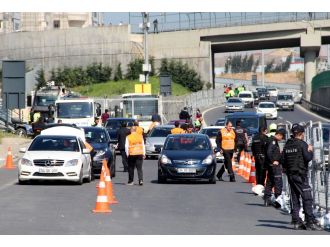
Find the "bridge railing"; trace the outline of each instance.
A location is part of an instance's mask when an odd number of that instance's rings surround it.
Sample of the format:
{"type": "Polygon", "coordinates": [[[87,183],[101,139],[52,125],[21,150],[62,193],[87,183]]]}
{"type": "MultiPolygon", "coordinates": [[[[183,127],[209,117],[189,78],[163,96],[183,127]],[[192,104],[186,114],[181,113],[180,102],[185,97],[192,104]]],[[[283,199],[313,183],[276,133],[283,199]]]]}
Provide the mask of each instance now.
{"type": "MultiPolygon", "coordinates": [[[[324,20],[330,18],[330,13],[322,12],[313,13],[309,12],[278,12],[274,13],[260,12],[252,12],[248,13],[240,12],[235,13],[223,12],[179,12],[172,12],[170,13],[149,13],[149,19],[152,24],[156,18],[158,22],[158,31],[163,32],[209,28],[240,26],[275,23],[286,22],[295,22],[305,20],[324,20]]],[[[142,15],[139,13],[130,13],[129,18],[129,24],[131,24],[133,34],[134,33],[142,33],[142,31],[139,27],[139,25],[142,21],[142,15]]],[[[150,32],[152,33],[155,29],[151,25],[150,32]]]]}
{"type": "Polygon", "coordinates": [[[317,104],[311,102],[306,100],[307,99],[302,98],[301,100],[302,104],[303,107],[308,110],[316,113],[320,115],[325,117],[330,118],[330,108],[325,107],[321,105],[317,104]]]}

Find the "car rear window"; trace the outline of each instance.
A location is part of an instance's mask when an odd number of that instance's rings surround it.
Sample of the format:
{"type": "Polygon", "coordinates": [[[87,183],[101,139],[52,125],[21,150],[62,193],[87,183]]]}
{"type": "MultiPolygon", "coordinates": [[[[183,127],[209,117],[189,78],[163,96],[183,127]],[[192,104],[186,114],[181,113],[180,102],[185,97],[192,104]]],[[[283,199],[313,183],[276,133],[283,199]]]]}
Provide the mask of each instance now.
{"type": "Polygon", "coordinates": [[[127,122],[128,127],[134,126],[133,125],[133,120],[116,120],[112,119],[114,120],[108,120],[106,126],[106,128],[111,129],[119,129],[121,127],[121,123],[125,121],[127,122]]]}
{"type": "Polygon", "coordinates": [[[229,117],[228,116],[227,121],[231,121],[234,127],[236,127],[236,123],[239,119],[241,122],[241,127],[244,128],[258,128],[258,117],[229,117]]]}
{"type": "Polygon", "coordinates": [[[87,142],[90,143],[105,143],[109,142],[108,137],[104,129],[100,128],[96,128],[92,130],[86,129],[84,129],[85,133],[85,137],[87,142]]]}
{"type": "Polygon", "coordinates": [[[227,102],[230,103],[240,103],[243,102],[239,99],[233,99],[229,98],[227,102]]]}
{"type": "Polygon", "coordinates": [[[239,94],[239,97],[242,98],[252,98],[252,95],[250,94],[239,94]]]}
{"type": "Polygon", "coordinates": [[[164,150],[176,150],[195,151],[209,150],[211,149],[209,141],[205,136],[171,136],[169,137],[168,137],[166,142],[165,145],[164,150]]]}
{"type": "Polygon", "coordinates": [[[259,108],[275,108],[275,105],[272,103],[262,103],[264,104],[259,104],[259,108]]]}
{"type": "Polygon", "coordinates": [[[292,100],[293,99],[292,95],[278,95],[278,98],[276,99],[281,100],[292,100]]]}

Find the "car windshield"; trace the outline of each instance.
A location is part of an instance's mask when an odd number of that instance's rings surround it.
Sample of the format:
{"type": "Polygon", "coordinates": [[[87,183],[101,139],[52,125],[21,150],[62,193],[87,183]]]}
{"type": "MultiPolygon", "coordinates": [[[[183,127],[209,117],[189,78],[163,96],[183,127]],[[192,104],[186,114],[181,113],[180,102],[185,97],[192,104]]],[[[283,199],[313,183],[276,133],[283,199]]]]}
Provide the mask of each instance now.
{"type": "Polygon", "coordinates": [[[84,129],[86,141],[89,143],[105,143],[109,142],[108,136],[107,135],[104,129],[100,128],[97,128],[93,129],[84,129]]]}
{"type": "Polygon", "coordinates": [[[203,129],[199,132],[202,134],[205,134],[209,136],[209,138],[216,138],[217,135],[219,131],[219,129],[215,128],[212,128],[208,129],[203,129]]]}
{"type": "Polygon", "coordinates": [[[231,121],[234,127],[236,127],[236,121],[240,120],[241,122],[241,127],[244,128],[258,128],[258,117],[228,117],[227,120],[231,121]]]}
{"type": "Polygon", "coordinates": [[[278,95],[278,100],[292,100],[293,99],[292,95],[278,95]]]}
{"type": "Polygon", "coordinates": [[[261,92],[266,93],[267,91],[267,89],[261,88],[259,89],[258,90],[259,94],[261,92]]]}
{"type": "Polygon", "coordinates": [[[79,152],[79,146],[76,138],[72,137],[59,137],[40,136],[36,138],[35,138],[28,150],[29,151],[64,151],[75,152],[79,152]]]}
{"type": "Polygon", "coordinates": [[[266,90],[271,91],[276,91],[278,89],[274,88],[269,88],[266,90]]]}
{"type": "Polygon", "coordinates": [[[221,126],[225,124],[225,119],[220,119],[216,121],[215,125],[217,126],[221,126]]]}
{"type": "Polygon", "coordinates": [[[61,103],[57,103],[58,118],[89,118],[94,116],[93,109],[93,103],[91,102],[65,102],[61,103]]]}
{"type": "Polygon", "coordinates": [[[149,136],[152,137],[167,137],[170,133],[171,135],[171,128],[153,128],[151,131],[149,136]]]}
{"type": "Polygon", "coordinates": [[[239,98],[250,98],[253,96],[250,94],[239,94],[239,98]]]}
{"type": "Polygon", "coordinates": [[[239,99],[235,99],[229,98],[227,102],[230,103],[240,103],[243,102],[239,99]]]}
{"type": "Polygon", "coordinates": [[[275,105],[272,103],[262,103],[264,104],[259,104],[259,108],[275,108],[275,105]]]}
{"type": "Polygon", "coordinates": [[[164,150],[178,150],[183,151],[181,150],[188,151],[196,151],[209,150],[211,149],[208,138],[204,136],[183,136],[179,135],[179,136],[169,136],[165,144],[164,150]]]}
{"type": "Polygon", "coordinates": [[[38,106],[49,106],[50,104],[54,104],[57,98],[56,96],[50,95],[45,95],[43,96],[36,96],[35,99],[35,104],[38,106]]]}
{"type": "Polygon", "coordinates": [[[127,126],[130,127],[134,126],[133,125],[134,120],[125,120],[113,119],[109,119],[106,124],[106,128],[111,129],[119,129],[121,126],[122,122],[127,122],[127,126]]]}

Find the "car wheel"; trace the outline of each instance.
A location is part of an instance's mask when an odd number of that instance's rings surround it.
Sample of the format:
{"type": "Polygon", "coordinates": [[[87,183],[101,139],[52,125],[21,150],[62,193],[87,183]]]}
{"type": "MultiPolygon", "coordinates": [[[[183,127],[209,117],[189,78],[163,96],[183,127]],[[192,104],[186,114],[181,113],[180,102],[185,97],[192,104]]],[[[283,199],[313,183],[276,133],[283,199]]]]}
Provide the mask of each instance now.
{"type": "Polygon", "coordinates": [[[29,183],[29,181],[27,180],[22,180],[18,179],[18,183],[21,185],[25,185],[29,183]]]}
{"type": "Polygon", "coordinates": [[[83,179],[84,181],[83,176],[83,167],[81,167],[80,173],[79,176],[79,180],[75,183],[78,185],[82,185],[83,183],[83,179]]]}
{"type": "Polygon", "coordinates": [[[291,111],[294,111],[294,108],[292,108],[291,111]]]}
{"type": "Polygon", "coordinates": [[[213,177],[209,179],[209,183],[212,184],[216,184],[216,179],[214,175],[213,177]]]}
{"type": "Polygon", "coordinates": [[[160,171],[158,171],[158,183],[160,184],[168,182],[167,181],[166,177],[162,176],[160,173],[160,171]]]}
{"type": "Polygon", "coordinates": [[[93,177],[92,172],[92,168],[90,167],[88,174],[88,176],[85,180],[86,183],[90,183],[92,180],[92,175],[93,177]]]}
{"type": "Polygon", "coordinates": [[[27,131],[23,128],[17,128],[19,129],[15,130],[15,134],[21,137],[27,137],[27,131]]]}

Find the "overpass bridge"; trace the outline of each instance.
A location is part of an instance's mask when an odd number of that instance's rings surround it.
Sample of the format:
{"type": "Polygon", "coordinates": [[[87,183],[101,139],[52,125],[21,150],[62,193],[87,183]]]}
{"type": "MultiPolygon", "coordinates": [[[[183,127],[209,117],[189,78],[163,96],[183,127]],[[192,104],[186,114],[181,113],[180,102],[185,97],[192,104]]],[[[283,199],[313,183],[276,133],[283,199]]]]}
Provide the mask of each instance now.
{"type": "Polygon", "coordinates": [[[311,20],[307,21],[301,20],[288,22],[248,25],[235,26],[182,31],[168,32],[149,35],[150,54],[159,62],[161,58],[170,58],[182,60],[195,67],[200,73],[203,80],[213,82],[213,87],[215,87],[214,63],[214,55],[218,53],[253,50],[280,48],[285,47],[300,47],[301,54],[305,61],[305,77],[304,88],[305,98],[309,100],[311,92],[311,80],[316,74],[316,61],[321,45],[330,43],[330,19],[324,19],[322,20],[311,20]]]}

